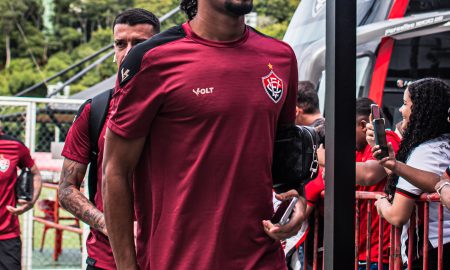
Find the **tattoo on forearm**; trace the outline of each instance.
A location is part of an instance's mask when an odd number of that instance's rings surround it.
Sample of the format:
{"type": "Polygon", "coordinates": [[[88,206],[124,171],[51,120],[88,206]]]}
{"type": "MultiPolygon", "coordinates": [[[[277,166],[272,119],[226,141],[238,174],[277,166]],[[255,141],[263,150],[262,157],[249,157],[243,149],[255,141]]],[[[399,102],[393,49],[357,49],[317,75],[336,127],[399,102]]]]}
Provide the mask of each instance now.
{"type": "Polygon", "coordinates": [[[83,181],[86,170],[86,165],[85,165],[66,159],[64,163],[63,170],[61,176],[59,190],[58,192],[60,205],[76,217],[84,222],[100,231],[104,232],[106,227],[103,213],[99,210],[81,193],[80,188],[83,181]]]}

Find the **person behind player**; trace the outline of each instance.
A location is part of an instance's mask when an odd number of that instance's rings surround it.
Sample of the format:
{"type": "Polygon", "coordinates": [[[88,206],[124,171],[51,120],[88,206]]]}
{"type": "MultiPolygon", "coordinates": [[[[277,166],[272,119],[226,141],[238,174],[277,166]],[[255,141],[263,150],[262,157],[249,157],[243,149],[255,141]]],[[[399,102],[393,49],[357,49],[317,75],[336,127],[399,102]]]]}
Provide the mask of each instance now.
{"type": "Polygon", "coordinates": [[[13,137],[4,134],[0,128],[0,222],[0,270],[21,270],[21,245],[19,220],[18,216],[29,210],[33,207],[39,196],[41,189],[41,176],[39,171],[33,160],[27,147],[20,141],[13,137]],[[31,201],[17,200],[15,192],[15,186],[17,179],[17,167],[22,169],[29,168],[33,176],[33,196],[31,201]]]}
{"type": "MultiPolygon", "coordinates": [[[[61,205],[79,219],[91,226],[91,230],[86,244],[89,257],[87,259],[87,269],[116,269],[110,245],[107,237],[108,233],[105,224],[103,212],[103,205],[101,193],[102,166],[103,155],[104,137],[106,125],[98,129],[102,131],[98,139],[97,178],[97,191],[94,198],[94,203],[90,202],[80,191],[80,187],[83,181],[92,150],[91,141],[89,130],[90,126],[90,114],[93,110],[90,103],[86,103],[76,119],[67,136],[62,154],[65,158],[60,183],[59,194],[59,198],[61,205]]],[[[159,32],[160,26],[159,21],[153,13],[143,9],[133,8],[120,13],[114,20],[113,27],[115,58],[119,67],[130,48],[148,39],[159,32]]],[[[111,112],[108,112],[105,121],[109,118],[111,112]]]]}

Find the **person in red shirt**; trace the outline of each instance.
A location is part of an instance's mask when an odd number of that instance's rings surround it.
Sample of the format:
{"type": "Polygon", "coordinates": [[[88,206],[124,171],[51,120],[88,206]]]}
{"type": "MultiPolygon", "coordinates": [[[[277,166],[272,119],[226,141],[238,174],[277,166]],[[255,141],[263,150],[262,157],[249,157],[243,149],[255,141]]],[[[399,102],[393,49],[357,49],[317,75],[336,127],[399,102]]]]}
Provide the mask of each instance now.
{"type": "MultiPolygon", "coordinates": [[[[376,103],[367,98],[358,98],[356,102],[356,191],[383,192],[387,181],[387,172],[372,155],[372,147],[366,139],[367,125],[370,121],[371,105],[376,103]]],[[[366,269],[367,241],[367,205],[359,201],[358,207],[360,222],[359,230],[358,259],[360,264],[359,269],[366,269]]],[[[371,269],[378,269],[378,241],[379,217],[376,213],[376,207],[372,204],[371,242],[370,257],[371,269]]],[[[305,195],[308,205],[307,213],[311,213],[319,198],[321,193],[325,188],[324,182],[320,174],[316,179],[308,183],[305,187],[305,195]]],[[[384,221],[383,248],[383,269],[387,269],[389,261],[388,258],[388,252],[390,232],[390,225],[384,221]]],[[[386,140],[391,143],[394,151],[398,150],[400,142],[398,135],[394,132],[386,130],[386,140]]]]}
{"type": "Polygon", "coordinates": [[[32,208],[39,196],[41,189],[41,177],[38,169],[30,155],[28,148],[20,141],[10,136],[3,134],[0,129],[0,223],[0,270],[21,270],[21,249],[20,228],[18,216],[32,208]],[[15,186],[17,179],[17,167],[22,169],[26,168],[30,168],[33,175],[33,197],[31,201],[27,201],[17,200],[15,192],[15,186]]]}
{"type": "MultiPolygon", "coordinates": [[[[99,151],[97,165],[98,170],[97,175],[97,191],[94,199],[95,205],[90,202],[80,191],[80,187],[84,179],[88,163],[90,159],[91,149],[89,133],[89,119],[91,108],[91,103],[86,103],[77,117],[68,133],[62,154],[65,158],[60,181],[59,198],[61,205],[79,219],[91,226],[91,230],[86,243],[88,254],[87,265],[87,269],[116,269],[114,260],[108,238],[108,232],[105,225],[103,210],[103,204],[101,190],[103,151],[106,124],[101,128],[101,132],[98,140],[98,147],[99,151]]],[[[159,32],[160,24],[156,16],[147,10],[135,8],[127,10],[117,15],[113,24],[115,59],[119,66],[130,49],[137,44],[143,42],[159,32]]],[[[108,110],[106,120],[110,117],[111,105],[108,110]]]]}
{"type": "MultiPolygon", "coordinates": [[[[367,98],[359,98],[356,102],[356,168],[356,191],[383,192],[387,181],[387,172],[372,155],[372,147],[366,139],[367,125],[370,121],[371,105],[376,103],[367,98]]],[[[383,240],[382,247],[383,253],[379,255],[379,225],[380,219],[377,214],[376,207],[372,204],[371,214],[372,213],[371,231],[370,260],[371,264],[370,269],[378,269],[378,257],[382,255],[383,269],[387,269],[389,261],[389,249],[390,225],[383,220],[384,224],[383,240]]],[[[367,206],[366,201],[359,201],[358,208],[360,221],[359,226],[359,232],[358,259],[360,264],[359,269],[366,269],[367,253],[367,206]]],[[[395,152],[399,150],[400,139],[396,133],[386,129],[386,140],[391,143],[395,152]]]]}
{"type": "MultiPolygon", "coordinates": [[[[244,15],[252,10],[252,0],[201,0],[180,2],[191,20],[180,26],[176,26],[133,48],[121,66],[114,96],[114,110],[108,124],[105,147],[103,192],[105,217],[112,248],[118,269],[286,269],[284,254],[279,240],[295,234],[300,228],[304,213],[304,200],[300,199],[288,224],[282,226],[274,225],[269,221],[273,214],[271,169],[273,149],[277,127],[294,124],[298,70],[295,55],[287,44],[261,34],[244,24],[244,15]],[[132,234],[133,208],[138,222],[136,253],[132,234]]],[[[299,194],[293,189],[277,197],[284,200],[299,194]]]]}

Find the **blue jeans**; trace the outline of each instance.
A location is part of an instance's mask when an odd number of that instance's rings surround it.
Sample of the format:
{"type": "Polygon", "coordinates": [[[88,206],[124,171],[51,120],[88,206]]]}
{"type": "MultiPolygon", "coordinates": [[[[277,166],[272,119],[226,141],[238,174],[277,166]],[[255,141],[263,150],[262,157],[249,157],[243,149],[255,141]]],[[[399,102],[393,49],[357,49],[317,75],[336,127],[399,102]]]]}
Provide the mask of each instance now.
{"type": "MultiPolygon", "coordinates": [[[[366,263],[364,262],[359,262],[359,265],[358,270],[366,270],[366,263]]],[[[378,270],[378,263],[372,263],[371,262],[369,270],[370,269],[371,270],[378,270]]],[[[389,270],[389,265],[387,264],[383,264],[382,269],[385,270],[389,270]]]]}

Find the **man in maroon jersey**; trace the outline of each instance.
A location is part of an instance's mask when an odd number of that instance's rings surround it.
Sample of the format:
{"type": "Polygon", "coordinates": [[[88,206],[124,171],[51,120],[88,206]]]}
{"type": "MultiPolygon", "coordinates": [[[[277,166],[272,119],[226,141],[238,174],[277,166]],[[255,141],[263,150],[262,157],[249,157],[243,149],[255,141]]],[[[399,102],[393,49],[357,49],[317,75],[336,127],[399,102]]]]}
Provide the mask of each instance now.
{"type": "MultiPolygon", "coordinates": [[[[98,140],[98,147],[99,153],[98,157],[97,188],[94,199],[95,205],[90,202],[80,191],[80,187],[83,181],[86,171],[87,166],[90,160],[91,149],[89,133],[89,118],[91,110],[91,103],[85,103],[84,107],[71,128],[67,136],[62,154],[65,158],[60,183],[59,196],[61,205],[78,218],[91,226],[91,231],[86,243],[88,254],[87,265],[87,269],[116,269],[114,259],[108,239],[103,212],[103,203],[101,193],[101,182],[102,176],[101,167],[103,156],[104,137],[106,129],[106,125],[104,125],[98,140]]],[[[146,40],[159,32],[160,26],[159,20],[149,11],[135,8],[127,10],[119,14],[115,19],[113,27],[115,58],[118,64],[121,64],[125,56],[132,47],[146,40]]],[[[109,119],[110,112],[109,110],[105,119],[109,119]]]]}
{"type": "Polygon", "coordinates": [[[40,173],[30,155],[28,148],[20,141],[10,136],[4,135],[0,129],[0,223],[0,270],[21,270],[21,249],[20,228],[18,216],[31,209],[38,198],[41,190],[41,178],[40,173]],[[22,168],[30,168],[33,175],[33,186],[34,188],[32,200],[29,202],[16,199],[15,190],[15,186],[17,178],[17,167],[22,168]]]}
{"type": "MultiPolygon", "coordinates": [[[[297,65],[294,53],[287,44],[259,33],[244,24],[244,15],[252,9],[252,0],[201,0],[197,1],[182,1],[181,6],[191,20],[168,30],[132,49],[121,66],[113,100],[115,108],[109,121],[105,140],[103,193],[105,216],[117,269],[286,269],[283,252],[279,240],[295,234],[302,225],[305,204],[304,199],[299,200],[289,223],[283,226],[274,225],[268,221],[273,215],[271,166],[275,133],[278,126],[294,124],[297,83],[297,65]],[[138,221],[137,256],[134,246],[132,225],[134,210],[138,221]]],[[[298,195],[297,191],[291,190],[278,197],[283,200],[298,195]]]]}

